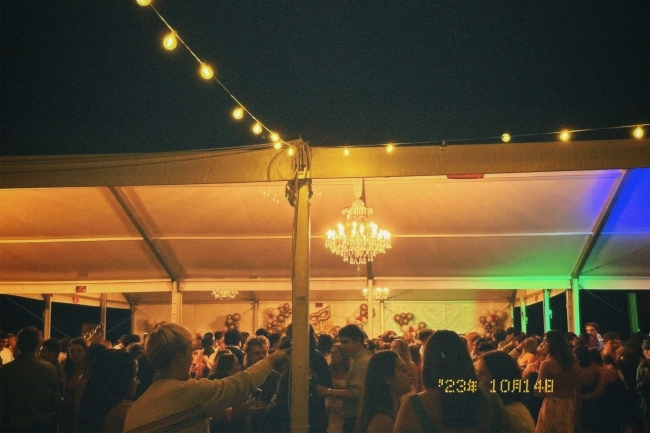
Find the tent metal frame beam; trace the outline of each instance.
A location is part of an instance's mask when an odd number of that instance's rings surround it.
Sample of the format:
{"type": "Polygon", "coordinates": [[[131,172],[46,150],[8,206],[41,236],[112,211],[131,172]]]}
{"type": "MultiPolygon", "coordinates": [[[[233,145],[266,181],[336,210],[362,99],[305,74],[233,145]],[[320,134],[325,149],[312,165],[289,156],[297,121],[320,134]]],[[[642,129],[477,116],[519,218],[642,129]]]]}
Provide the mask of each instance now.
{"type": "MultiPolygon", "coordinates": [[[[388,154],[383,147],[352,148],[349,156],[344,156],[341,149],[325,147],[311,148],[311,179],[321,179],[448,175],[453,174],[476,174],[572,171],[588,170],[629,169],[639,167],[650,167],[650,139],[528,143],[474,144],[446,146],[397,146],[393,153],[388,154]]],[[[97,156],[89,163],[88,156],[0,157],[0,188],[90,187],[95,186],[188,185],[283,181],[290,177],[292,160],[284,153],[278,153],[269,143],[268,148],[244,151],[235,149],[225,150],[155,154],[124,154],[97,156]]],[[[293,145],[299,147],[305,143],[298,139],[293,145]]]]}

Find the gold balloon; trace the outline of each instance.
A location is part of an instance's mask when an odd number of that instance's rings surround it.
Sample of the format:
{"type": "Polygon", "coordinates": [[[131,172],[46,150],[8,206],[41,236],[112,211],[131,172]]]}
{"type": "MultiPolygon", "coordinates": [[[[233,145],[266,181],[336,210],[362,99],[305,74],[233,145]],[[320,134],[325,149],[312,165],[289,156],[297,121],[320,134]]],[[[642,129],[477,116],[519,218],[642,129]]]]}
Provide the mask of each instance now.
{"type": "Polygon", "coordinates": [[[405,319],[406,317],[406,313],[402,313],[400,314],[401,318],[405,319]]]}
{"type": "Polygon", "coordinates": [[[241,315],[238,313],[236,313],[232,315],[232,317],[233,321],[237,322],[241,319],[241,315]]]}
{"type": "Polygon", "coordinates": [[[414,319],[414,315],[413,314],[409,312],[410,313],[407,313],[406,317],[408,321],[410,321],[414,319]]]}
{"type": "Polygon", "coordinates": [[[276,327],[276,331],[281,333],[284,332],[285,329],[283,325],[279,325],[276,327]]]}
{"type": "Polygon", "coordinates": [[[284,314],[283,316],[282,314],[278,316],[277,319],[276,319],[278,323],[283,323],[285,320],[284,314]]]}
{"type": "Polygon", "coordinates": [[[233,317],[233,315],[231,314],[229,314],[225,317],[228,319],[232,319],[233,317]]]}
{"type": "Polygon", "coordinates": [[[401,321],[401,316],[398,314],[397,313],[394,317],[394,321],[398,323],[401,321]]]}
{"type": "Polygon", "coordinates": [[[427,326],[425,322],[419,322],[418,325],[418,329],[425,329],[427,326]]]}
{"type": "Polygon", "coordinates": [[[284,306],[285,309],[289,309],[290,308],[290,304],[289,303],[285,303],[284,306]]]}
{"type": "Polygon", "coordinates": [[[225,323],[227,326],[231,326],[233,323],[233,322],[232,318],[228,318],[225,323]]]}

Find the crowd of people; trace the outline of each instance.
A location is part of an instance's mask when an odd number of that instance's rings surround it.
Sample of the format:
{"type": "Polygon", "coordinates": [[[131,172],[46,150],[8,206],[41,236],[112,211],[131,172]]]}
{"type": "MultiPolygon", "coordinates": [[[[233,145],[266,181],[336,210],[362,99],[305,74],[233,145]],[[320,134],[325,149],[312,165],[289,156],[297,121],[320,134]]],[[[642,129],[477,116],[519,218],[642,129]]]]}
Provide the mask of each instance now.
{"type": "MultiPolygon", "coordinates": [[[[648,432],[650,417],[650,337],[632,333],[623,345],[617,332],[599,333],[598,325],[590,321],[581,335],[552,330],[540,335],[525,335],[514,328],[498,329],[488,339],[476,333],[459,334],[450,330],[419,329],[414,340],[407,341],[390,331],[370,340],[356,324],[342,327],[336,337],[316,333],[310,327],[309,352],[310,383],[308,401],[309,432],[324,433],[443,432],[648,432]]],[[[259,329],[252,334],[234,329],[196,334],[175,323],[161,323],[142,341],[138,335],[123,335],[116,344],[96,338],[92,343],[81,337],[43,340],[40,331],[32,326],[20,330],[15,338],[0,330],[0,429],[4,432],[225,432],[240,433],[289,432],[291,427],[290,371],[293,328],[290,324],[283,335],[259,329]]]]}

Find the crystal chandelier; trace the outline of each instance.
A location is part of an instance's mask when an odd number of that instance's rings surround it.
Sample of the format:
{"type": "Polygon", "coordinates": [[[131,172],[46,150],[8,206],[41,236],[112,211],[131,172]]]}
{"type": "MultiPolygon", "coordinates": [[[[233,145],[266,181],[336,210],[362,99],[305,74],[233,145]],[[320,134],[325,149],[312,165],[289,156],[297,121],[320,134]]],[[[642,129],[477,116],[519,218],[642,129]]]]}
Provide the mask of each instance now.
{"type": "MultiPolygon", "coordinates": [[[[389,294],[389,290],[388,288],[384,288],[374,287],[373,290],[373,294],[372,292],[373,299],[377,300],[382,301],[388,298],[389,294]]],[[[368,288],[363,288],[362,290],[364,298],[367,299],[368,297],[368,288]]]]}
{"type": "Polygon", "coordinates": [[[346,220],[345,224],[338,223],[338,232],[334,230],[328,230],[327,235],[327,239],[325,244],[334,254],[342,256],[343,260],[351,264],[365,264],[370,261],[379,253],[385,253],[386,249],[391,248],[390,235],[388,231],[381,229],[374,223],[368,221],[368,216],[372,215],[372,208],[366,207],[364,202],[360,199],[356,199],[351,206],[343,209],[342,214],[346,216],[346,220]]]}
{"type": "Polygon", "coordinates": [[[233,299],[240,293],[236,290],[228,290],[224,291],[218,290],[220,291],[212,291],[212,295],[214,296],[216,300],[224,300],[233,299]]]}

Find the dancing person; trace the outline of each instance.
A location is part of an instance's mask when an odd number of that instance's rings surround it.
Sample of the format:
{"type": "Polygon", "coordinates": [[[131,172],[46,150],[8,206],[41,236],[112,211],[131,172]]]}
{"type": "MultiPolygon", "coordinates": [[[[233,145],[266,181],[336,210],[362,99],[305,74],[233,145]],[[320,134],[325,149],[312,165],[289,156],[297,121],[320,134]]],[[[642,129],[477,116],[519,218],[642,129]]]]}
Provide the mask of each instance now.
{"type": "Polygon", "coordinates": [[[574,431],[579,411],[579,404],[578,397],[580,393],[579,367],[562,333],[556,330],[551,330],[546,333],[544,340],[548,349],[548,357],[540,364],[539,373],[534,392],[536,396],[543,397],[542,406],[539,413],[535,433],[552,432],[570,432],[574,431]]]}
{"type": "Polygon", "coordinates": [[[423,371],[423,382],[425,390],[404,400],[398,412],[393,432],[397,433],[438,431],[489,432],[500,432],[509,428],[509,420],[505,408],[498,397],[480,388],[474,393],[467,387],[477,382],[477,376],[466,346],[454,331],[446,330],[438,330],[430,338],[425,347],[423,371]]]}
{"type": "Polygon", "coordinates": [[[272,368],[272,362],[287,356],[283,351],[278,351],[244,371],[222,380],[210,380],[206,378],[197,381],[190,379],[189,374],[192,361],[192,337],[188,329],[175,323],[166,323],[153,331],[147,338],[146,351],[156,369],[156,380],[133,405],[126,418],[124,431],[142,430],[166,428],[170,431],[195,431],[198,425],[207,425],[209,418],[218,416],[235,403],[243,401],[265,380],[272,368]]]}
{"type": "Polygon", "coordinates": [[[79,414],[79,432],[105,432],[118,433],[123,431],[125,419],[128,411],[132,405],[138,382],[137,376],[138,372],[138,363],[130,354],[122,350],[108,350],[95,360],[81,399],[79,414]]]}
{"type": "Polygon", "coordinates": [[[526,405],[527,401],[526,388],[522,382],[522,371],[514,360],[506,352],[497,350],[483,354],[475,364],[478,379],[485,390],[493,390],[499,395],[507,411],[513,431],[522,433],[526,432],[531,433],[535,432],[535,423],[526,405]]]}
{"type": "Polygon", "coordinates": [[[411,391],[411,379],[409,370],[402,358],[394,351],[382,351],[372,356],[369,361],[364,387],[364,395],[360,405],[356,426],[356,433],[377,433],[392,432],[400,402],[401,397],[411,391]]]}
{"type": "Polygon", "coordinates": [[[419,369],[415,363],[412,359],[410,350],[409,349],[409,344],[405,340],[399,339],[394,339],[391,343],[391,350],[399,355],[406,365],[409,370],[410,374],[412,390],[413,393],[417,393],[420,392],[420,384],[421,382],[419,369]]]}
{"type": "Polygon", "coordinates": [[[61,416],[59,422],[59,430],[63,432],[71,432],[76,431],[76,423],[78,394],[81,388],[81,379],[87,368],[87,364],[86,357],[89,346],[87,341],[83,337],[78,337],[71,340],[68,347],[68,351],[64,366],[65,375],[61,416]]]}

